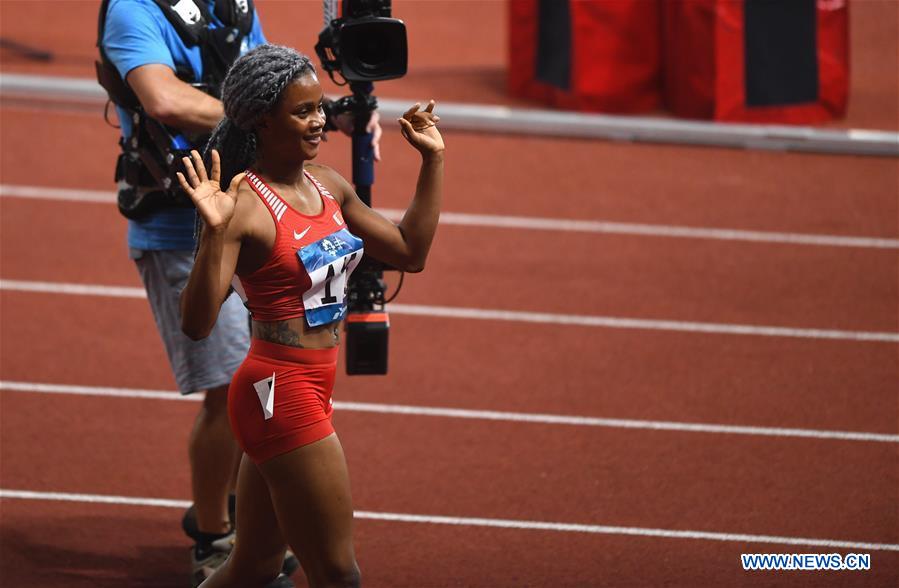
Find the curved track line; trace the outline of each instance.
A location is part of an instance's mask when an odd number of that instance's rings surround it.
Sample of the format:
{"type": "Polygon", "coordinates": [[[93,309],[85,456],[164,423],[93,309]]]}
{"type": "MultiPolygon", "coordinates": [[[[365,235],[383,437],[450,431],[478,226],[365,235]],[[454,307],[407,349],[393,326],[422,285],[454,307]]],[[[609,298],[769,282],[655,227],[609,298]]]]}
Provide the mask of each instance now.
{"type": "MultiPolygon", "coordinates": [[[[857,236],[847,236],[715,228],[592,220],[583,220],[441,212],[440,224],[477,227],[613,234],[653,237],[682,238],[781,244],[899,250],[899,239],[857,236]]],[[[88,190],[0,184],[0,197],[8,197],[98,203],[115,203],[115,194],[109,191],[88,190]]],[[[392,220],[400,220],[404,213],[401,209],[376,209],[392,220]]]]}
{"type": "MultiPolygon", "coordinates": [[[[559,325],[624,329],[670,331],[696,333],[738,335],[875,342],[899,343],[899,333],[863,331],[853,331],[730,324],[585,315],[556,314],[535,312],[420,305],[392,303],[387,309],[394,314],[446,318],[507,321],[559,325]]],[[[55,282],[46,282],[0,279],[0,290],[60,294],[134,298],[146,298],[145,291],[141,288],[55,282]]]]}
{"type": "MultiPolygon", "coordinates": [[[[346,411],[391,414],[542,424],[700,433],[709,433],[790,438],[807,438],[851,441],[899,443],[899,435],[866,432],[732,425],[576,416],[434,407],[339,401],[334,401],[335,408],[346,411]]],[[[183,396],[174,391],[150,390],[108,387],[66,385],[0,380],[0,390],[23,392],[180,401],[199,401],[200,397],[196,395],[183,396]]]]}
{"type": "MultiPolygon", "coordinates": [[[[860,542],[826,539],[680,530],[553,522],[430,515],[361,511],[354,511],[354,518],[365,520],[499,528],[509,529],[634,536],[673,539],[687,539],[732,542],[795,545],[844,549],[878,551],[899,551],[899,544],[860,542]]],[[[51,492],[39,492],[23,490],[0,489],[0,498],[49,501],[177,508],[185,508],[191,505],[190,501],[183,500],[51,492]]]]}

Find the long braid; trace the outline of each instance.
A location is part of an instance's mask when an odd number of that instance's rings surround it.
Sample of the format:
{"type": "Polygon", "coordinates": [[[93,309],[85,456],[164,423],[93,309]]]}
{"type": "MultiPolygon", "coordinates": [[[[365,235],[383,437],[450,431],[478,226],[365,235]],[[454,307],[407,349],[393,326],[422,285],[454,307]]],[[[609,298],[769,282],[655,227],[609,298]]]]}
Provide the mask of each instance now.
{"type": "MultiPolygon", "coordinates": [[[[208,170],[211,164],[210,151],[215,148],[219,153],[221,161],[221,173],[220,184],[226,190],[234,176],[254,165],[256,160],[257,142],[256,129],[263,116],[272,110],[286,87],[300,77],[316,71],[309,58],[289,47],[268,44],[259,46],[240,57],[233,63],[222,85],[222,101],[224,105],[225,116],[213,132],[203,152],[203,158],[208,170]]],[[[195,232],[198,245],[202,227],[202,221],[197,213],[195,232]]]]}

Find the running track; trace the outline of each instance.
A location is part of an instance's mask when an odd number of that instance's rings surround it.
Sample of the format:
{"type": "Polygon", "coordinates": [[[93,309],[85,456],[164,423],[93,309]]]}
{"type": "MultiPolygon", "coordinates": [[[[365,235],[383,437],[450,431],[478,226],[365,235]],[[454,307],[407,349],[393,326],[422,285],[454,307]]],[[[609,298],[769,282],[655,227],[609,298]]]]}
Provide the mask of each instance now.
{"type": "MultiPolygon", "coordinates": [[[[426,273],[408,277],[392,319],[390,377],[338,379],[336,424],[349,456],[357,516],[357,550],[367,586],[529,586],[894,585],[899,579],[899,514],[897,508],[899,325],[897,162],[889,159],[783,154],[450,133],[446,210],[473,215],[442,226],[426,273]],[[500,227],[486,215],[747,231],[764,235],[866,237],[868,245],[806,244],[693,236],[673,237],[653,228],[642,233],[574,230],[563,222],[543,222],[555,228],[500,227]],[[742,552],[833,552],[873,554],[870,572],[743,573],[738,559],[742,552]]],[[[6,101],[0,107],[0,530],[0,582],[10,586],[184,586],[188,544],[176,524],[189,489],[184,446],[196,403],[178,398],[124,242],[124,224],[107,197],[116,136],[91,108],[6,101]]],[[[503,102],[500,74],[503,62],[502,3],[396,2],[395,13],[409,21],[414,69],[406,79],[383,86],[385,97],[503,102]],[[467,23],[483,33],[454,41],[467,23]]],[[[33,20],[53,2],[2,2],[3,36],[33,40],[60,53],[57,63],[38,67],[3,55],[4,70],[89,77],[94,3],[68,2],[69,29],[54,21],[38,32],[33,20]]],[[[894,129],[896,86],[895,76],[873,76],[874,42],[895,44],[895,32],[884,26],[896,5],[873,2],[853,5],[856,36],[854,104],[847,124],[894,129]]],[[[405,206],[416,165],[393,126],[387,126],[374,203],[389,210],[405,206]]],[[[302,45],[318,29],[319,2],[307,3],[315,22],[301,21],[288,3],[260,2],[271,40],[302,45]]],[[[346,173],[348,142],[335,136],[322,159],[346,173]]]]}

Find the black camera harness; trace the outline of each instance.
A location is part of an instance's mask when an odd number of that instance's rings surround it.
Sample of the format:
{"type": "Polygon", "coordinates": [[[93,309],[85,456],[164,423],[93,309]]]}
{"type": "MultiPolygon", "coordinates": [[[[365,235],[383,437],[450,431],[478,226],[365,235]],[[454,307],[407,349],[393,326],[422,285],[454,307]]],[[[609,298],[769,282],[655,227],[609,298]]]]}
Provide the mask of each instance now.
{"type": "MultiPolygon", "coordinates": [[[[119,209],[127,218],[141,218],[158,209],[191,205],[189,200],[178,187],[175,176],[181,165],[181,158],[192,148],[202,147],[208,137],[191,137],[189,144],[180,137],[180,132],[148,116],[134,93],[109,59],[102,45],[109,0],[102,0],[99,15],[97,44],[101,59],[96,64],[98,81],[107,92],[110,101],[124,110],[131,119],[132,131],[130,137],[120,139],[121,153],[116,164],[115,181],[127,184],[119,193],[119,209]]],[[[154,0],[186,46],[200,48],[203,74],[202,79],[196,80],[191,66],[179,66],[175,74],[179,79],[216,98],[220,98],[221,85],[229,68],[239,55],[242,43],[252,28],[254,9],[252,0],[217,0],[211,13],[207,0],[154,0]],[[222,23],[221,27],[211,27],[212,14],[222,23]]]]}

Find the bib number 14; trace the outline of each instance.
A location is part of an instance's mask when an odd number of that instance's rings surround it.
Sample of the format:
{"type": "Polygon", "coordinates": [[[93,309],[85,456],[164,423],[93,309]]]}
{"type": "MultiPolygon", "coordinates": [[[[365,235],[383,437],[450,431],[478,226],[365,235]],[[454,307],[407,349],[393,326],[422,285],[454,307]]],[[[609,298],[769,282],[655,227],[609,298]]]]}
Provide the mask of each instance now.
{"type": "Polygon", "coordinates": [[[333,264],[328,265],[324,289],[324,296],[320,299],[323,305],[335,304],[339,301],[338,297],[332,294],[332,286],[335,276],[340,276],[338,289],[343,292],[340,299],[345,298],[347,277],[346,270],[349,264],[355,260],[358,254],[354,252],[347,258],[343,258],[342,265],[339,275],[334,269],[335,265],[333,264]]]}
{"type": "Polygon", "coordinates": [[[297,253],[306,270],[311,282],[309,289],[302,295],[307,325],[313,327],[342,320],[346,313],[346,287],[349,277],[358,264],[363,254],[362,241],[345,228],[301,249],[297,253]]]}

